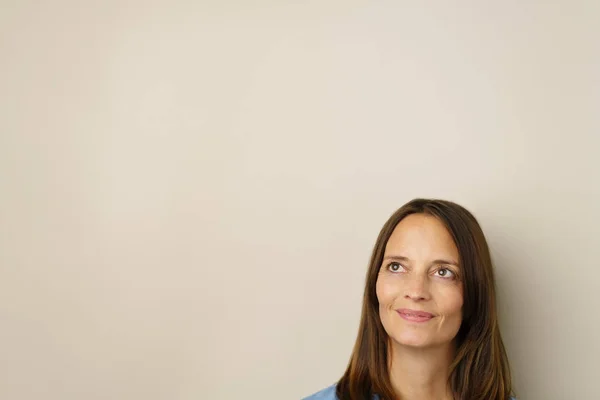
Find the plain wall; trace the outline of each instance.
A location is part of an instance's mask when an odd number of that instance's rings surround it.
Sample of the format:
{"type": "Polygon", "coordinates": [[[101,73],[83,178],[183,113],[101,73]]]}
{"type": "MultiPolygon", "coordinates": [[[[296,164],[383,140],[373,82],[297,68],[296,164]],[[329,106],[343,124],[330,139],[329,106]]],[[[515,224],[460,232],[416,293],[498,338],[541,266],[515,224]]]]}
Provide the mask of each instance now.
{"type": "Polygon", "coordinates": [[[598,400],[600,318],[598,261],[600,257],[600,2],[592,1],[519,2],[287,1],[0,1],[0,398],[9,400],[178,399],[298,399],[331,384],[342,375],[356,337],[365,271],[379,228],[394,210],[413,197],[436,197],[460,202],[478,217],[488,237],[496,264],[502,330],[511,361],[518,395],[523,400],[598,400]]]}

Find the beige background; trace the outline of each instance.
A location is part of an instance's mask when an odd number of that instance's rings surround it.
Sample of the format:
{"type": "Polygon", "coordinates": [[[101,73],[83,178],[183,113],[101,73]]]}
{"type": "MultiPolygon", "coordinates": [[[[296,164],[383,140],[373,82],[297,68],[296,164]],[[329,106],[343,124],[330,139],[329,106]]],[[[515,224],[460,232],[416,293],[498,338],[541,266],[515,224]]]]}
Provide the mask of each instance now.
{"type": "Polygon", "coordinates": [[[109,2],[0,0],[0,398],[5,400],[156,399],[297,399],[332,383],[344,370],[356,334],[365,267],[379,227],[397,207],[416,196],[448,198],[466,206],[478,216],[488,236],[497,265],[502,327],[521,400],[599,399],[600,319],[599,306],[600,168],[600,2],[594,1],[517,2],[311,1],[119,1],[109,2]]]}

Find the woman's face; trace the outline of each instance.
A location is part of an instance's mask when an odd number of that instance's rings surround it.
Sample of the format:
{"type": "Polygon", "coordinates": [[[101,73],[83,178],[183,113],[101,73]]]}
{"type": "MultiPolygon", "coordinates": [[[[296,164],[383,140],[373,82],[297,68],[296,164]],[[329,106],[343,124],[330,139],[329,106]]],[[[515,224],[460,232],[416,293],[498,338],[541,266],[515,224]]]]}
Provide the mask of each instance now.
{"type": "Polygon", "coordinates": [[[376,286],[380,317],[385,330],[392,340],[401,345],[417,347],[430,347],[450,344],[459,330],[462,319],[463,291],[460,278],[461,273],[458,250],[451,236],[443,224],[435,217],[424,214],[411,214],[403,219],[396,227],[387,243],[376,286]]]}

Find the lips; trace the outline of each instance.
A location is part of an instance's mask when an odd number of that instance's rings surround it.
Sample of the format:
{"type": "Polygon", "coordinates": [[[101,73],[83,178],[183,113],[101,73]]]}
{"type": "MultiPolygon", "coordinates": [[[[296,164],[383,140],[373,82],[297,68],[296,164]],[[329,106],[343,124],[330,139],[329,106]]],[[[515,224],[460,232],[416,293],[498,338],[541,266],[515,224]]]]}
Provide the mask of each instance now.
{"type": "Polygon", "coordinates": [[[414,322],[424,322],[428,321],[434,317],[434,315],[430,313],[422,311],[409,309],[399,309],[396,310],[401,317],[406,320],[414,322]]]}

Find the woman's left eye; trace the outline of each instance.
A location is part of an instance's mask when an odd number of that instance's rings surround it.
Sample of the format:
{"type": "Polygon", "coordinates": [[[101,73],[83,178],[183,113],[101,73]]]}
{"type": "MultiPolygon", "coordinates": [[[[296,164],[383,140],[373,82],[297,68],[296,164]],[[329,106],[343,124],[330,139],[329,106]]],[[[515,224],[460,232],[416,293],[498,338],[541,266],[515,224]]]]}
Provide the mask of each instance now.
{"type": "Polygon", "coordinates": [[[447,268],[441,268],[436,271],[437,276],[439,276],[443,278],[454,278],[455,276],[454,272],[451,270],[447,268]]]}

